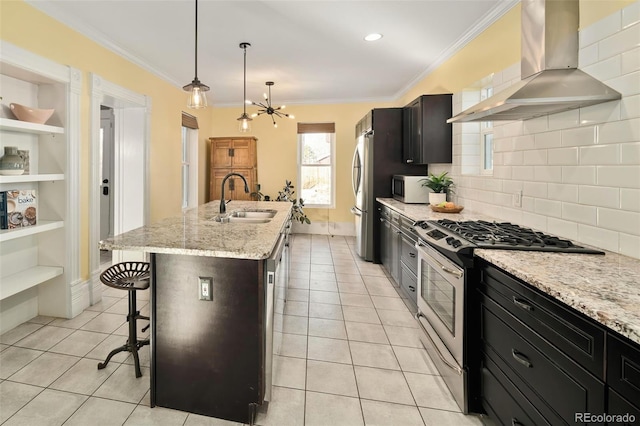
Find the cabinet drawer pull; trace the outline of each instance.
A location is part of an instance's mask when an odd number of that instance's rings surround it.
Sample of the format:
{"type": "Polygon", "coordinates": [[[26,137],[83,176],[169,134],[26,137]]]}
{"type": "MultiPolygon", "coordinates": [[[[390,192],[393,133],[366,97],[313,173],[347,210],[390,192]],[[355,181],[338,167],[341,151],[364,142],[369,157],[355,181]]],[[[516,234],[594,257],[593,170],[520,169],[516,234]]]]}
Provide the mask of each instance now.
{"type": "Polygon", "coordinates": [[[511,423],[512,426],[524,426],[524,424],[519,421],[515,418],[512,418],[511,423]]]}
{"type": "Polygon", "coordinates": [[[515,296],[513,296],[513,303],[517,306],[528,311],[533,311],[533,306],[526,302],[519,299],[515,296]]]}
{"type": "Polygon", "coordinates": [[[411,258],[415,258],[416,257],[416,253],[410,252],[409,255],[411,258]]]}
{"type": "Polygon", "coordinates": [[[413,163],[414,160],[412,159],[407,159],[406,162],[409,163],[413,163]]]}
{"type": "Polygon", "coordinates": [[[520,363],[528,368],[532,368],[533,366],[531,362],[527,359],[528,358],[514,349],[512,349],[512,355],[514,359],[520,363]]]}

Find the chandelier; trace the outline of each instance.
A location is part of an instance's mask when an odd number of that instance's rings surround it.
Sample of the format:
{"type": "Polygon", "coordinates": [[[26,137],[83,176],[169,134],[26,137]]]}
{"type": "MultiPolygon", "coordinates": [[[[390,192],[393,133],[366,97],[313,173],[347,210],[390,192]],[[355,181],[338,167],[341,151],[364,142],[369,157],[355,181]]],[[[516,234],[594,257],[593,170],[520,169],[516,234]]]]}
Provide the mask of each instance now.
{"type": "Polygon", "coordinates": [[[276,108],[273,107],[271,103],[271,88],[275,83],[271,81],[268,81],[265,83],[268,87],[268,96],[266,92],[263,96],[265,99],[265,103],[259,102],[253,102],[247,99],[245,102],[252,105],[259,107],[258,112],[251,115],[251,117],[256,117],[265,113],[271,116],[274,127],[277,128],[277,124],[275,120],[275,116],[282,118],[284,117],[292,119],[296,119],[294,115],[281,112],[281,110],[285,109],[285,105],[282,105],[276,108]]]}
{"type": "Polygon", "coordinates": [[[206,108],[207,106],[206,92],[210,90],[209,86],[201,83],[197,76],[198,51],[197,47],[198,43],[198,0],[196,0],[195,3],[195,76],[193,80],[190,84],[184,86],[183,90],[189,92],[188,103],[188,108],[197,109],[206,108]]]}

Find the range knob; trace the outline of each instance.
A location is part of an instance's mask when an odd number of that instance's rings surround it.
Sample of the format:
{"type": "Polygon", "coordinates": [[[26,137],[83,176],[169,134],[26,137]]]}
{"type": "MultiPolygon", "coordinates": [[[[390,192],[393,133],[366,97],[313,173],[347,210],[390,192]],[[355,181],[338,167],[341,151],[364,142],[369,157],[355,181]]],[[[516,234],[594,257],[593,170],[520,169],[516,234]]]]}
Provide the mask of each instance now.
{"type": "Polygon", "coordinates": [[[455,248],[461,247],[462,243],[460,240],[456,239],[454,239],[452,243],[449,243],[455,248]]]}
{"type": "Polygon", "coordinates": [[[453,242],[456,241],[454,237],[448,236],[445,240],[449,245],[453,245],[453,242]]]}

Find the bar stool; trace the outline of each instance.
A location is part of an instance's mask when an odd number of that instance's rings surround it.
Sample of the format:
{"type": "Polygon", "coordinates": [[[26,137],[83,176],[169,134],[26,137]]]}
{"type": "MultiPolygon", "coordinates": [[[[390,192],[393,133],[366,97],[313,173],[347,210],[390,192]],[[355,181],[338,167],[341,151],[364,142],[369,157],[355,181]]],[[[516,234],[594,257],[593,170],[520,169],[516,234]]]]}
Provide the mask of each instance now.
{"type": "MultiPolygon", "coordinates": [[[[136,291],[149,289],[150,283],[150,264],[147,262],[137,262],[130,261],[118,263],[112,266],[107,269],[100,275],[100,279],[103,284],[116,289],[125,290],[129,291],[128,298],[129,305],[127,319],[129,326],[129,334],[127,342],[123,345],[111,351],[104,362],[98,364],[98,369],[102,369],[106,367],[111,358],[117,353],[125,351],[131,352],[134,359],[136,377],[141,377],[142,373],[140,367],[138,351],[142,346],[149,344],[149,339],[138,340],[136,324],[138,319],[149,320],[149,317],[141,315],[136,306],[136,291]]],[[[149,324],[141,330],[144,332],[149,328],[149,324]]]]}

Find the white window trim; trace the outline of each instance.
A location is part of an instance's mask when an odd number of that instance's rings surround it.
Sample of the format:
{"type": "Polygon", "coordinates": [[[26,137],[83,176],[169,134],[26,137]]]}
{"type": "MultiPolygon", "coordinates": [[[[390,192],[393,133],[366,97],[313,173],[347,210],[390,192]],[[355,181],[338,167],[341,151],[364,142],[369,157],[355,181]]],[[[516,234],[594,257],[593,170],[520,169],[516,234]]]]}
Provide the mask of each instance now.
{"type": "MultiPolygon", "coordinates": [[[[310,204],[305,201],[304,208],[334,209],[336,205],[336,133],[329,133],[331,136],[331,162],[330,166],[324,165],[304,165],[307,167],[331,167],[331,200],[329,204],[310,204]]],[[[298,134],[297,141],[297,189],[296,193],[298,200],[302,195],[301,190],[302,186],[301,171],[303,164],[302,163],[301,138],[303,134],[298,134]]]]}
{"type": "Polygon", "coordinates": [[[182,139],[183,148],[186,141],[187,149],[187,161],[183,161],[181,164],[181,180],[184,173],[184,168],[188,167],[188,187],[185,201],[184,187],[182,187],[182,210],[189,209],[198,206],[198,130],[189,128],[183,126],[181,135],[182,139]]]}

